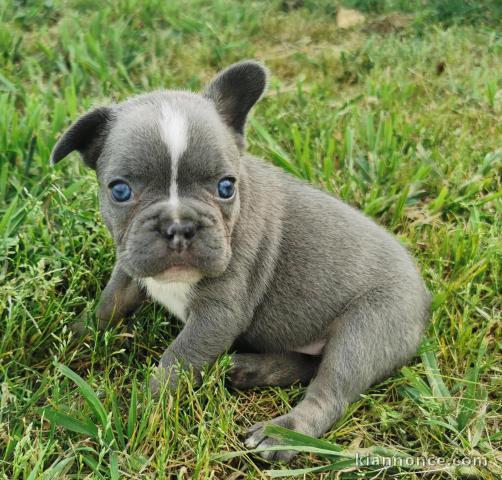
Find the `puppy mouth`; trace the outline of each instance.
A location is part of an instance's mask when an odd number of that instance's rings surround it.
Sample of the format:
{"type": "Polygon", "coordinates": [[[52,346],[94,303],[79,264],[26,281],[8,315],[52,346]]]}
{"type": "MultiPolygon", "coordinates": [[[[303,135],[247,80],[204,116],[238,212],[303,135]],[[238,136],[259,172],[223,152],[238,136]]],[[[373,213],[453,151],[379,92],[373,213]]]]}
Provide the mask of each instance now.
{"type": "Polygon", "coordinates": [[[195,283],[199,281],[202,277],[202,272],[198,269],[192,266],[188,265],[184,263],[175,263],[170,266],[166,269],[159,273],[151,277],[158,282],[163,283],[179,282],[186,283],[195,283]]]}

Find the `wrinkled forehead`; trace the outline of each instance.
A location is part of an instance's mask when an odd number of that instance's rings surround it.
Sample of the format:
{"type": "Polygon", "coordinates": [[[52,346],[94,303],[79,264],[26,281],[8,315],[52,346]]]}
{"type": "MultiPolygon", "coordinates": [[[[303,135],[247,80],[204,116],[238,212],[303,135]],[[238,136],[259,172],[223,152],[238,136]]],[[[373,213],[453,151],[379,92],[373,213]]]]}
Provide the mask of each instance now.
{"type": "Polygon", "coordinates": [[[140,98],[120,106],[116,120],[108,136],[103,157],[110,159],[104,168],[106,174],[112,176],[147,176],[152,174],[170,177],[174,167],[186,175],[210,177],[216,175],[224,170],[235,170],[238,151],[231,134],[209,101],[191,94],[166,92],[151,98],[140,98]]]}

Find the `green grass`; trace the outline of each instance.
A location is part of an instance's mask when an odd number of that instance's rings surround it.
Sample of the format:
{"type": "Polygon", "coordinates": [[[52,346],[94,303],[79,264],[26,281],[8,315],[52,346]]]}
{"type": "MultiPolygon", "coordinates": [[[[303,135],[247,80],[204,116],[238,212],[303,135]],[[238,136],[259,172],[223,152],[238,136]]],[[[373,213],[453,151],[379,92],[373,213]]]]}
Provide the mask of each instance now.
{"type": "MultiPolygon", "coordinates": [[[[268,478],[267,470],[323,467],[332,471],[305,474],[305,478],[341,478],[397,476],[419,479],[423,474],[411,468],[354,467],[354,452],[441,457],[452,463],[455,459],[482,457],[488,464],[474,469],[478,478],[495,479],[501,470],[501,307],[502,37],[498,2],[407,2],[387,0],[346,1],[366,13],[366,23],[346,32],[335,27],[336,2],[306,0],[300,8],[287,7],[295,2],[117,0],[112,7],[94,0],[2,1],[0,11],[0,479],[97,478],[150,478],[207,479],[268,478]],[[288,441],[314,453],[301,454],[290,467],[260,464],[251,454],[231,454],[242,450],[241,435],[250,424],[285,412],[303,395],[300,387],[231,392],[224,386],[225,357],[204,376],[203,386],[195,388],[188,374],[177,391],[154,401],[145,385],[151,367],[181,327],[159,307],[148,304],[127,323],[102,333],[93,328],[96,300],[111,271],[114,259],[113,245],[97,213],[96,185],[93,173],[84,169],[76,154],[53,170],[47,162],[52,146],[65,127],[89,106],[123,99],[132,94],[162,87],[200,88],[220,68],[248,56],[265,61],[273,73],[268,93],[255,111],[248,133],[249,149],[365,211],[399,237],[413,253],[434,296],[433,316],[421,349],[413,363],[364,394],[333,427],[322,444],[291,436],[288,441]],[[89,335],[79,340],[72,335],[70,324],[86,319],[89,335]]],[[[427,473],[427,478],[461,478],[466,469],[451,468],[427,473]]]]}

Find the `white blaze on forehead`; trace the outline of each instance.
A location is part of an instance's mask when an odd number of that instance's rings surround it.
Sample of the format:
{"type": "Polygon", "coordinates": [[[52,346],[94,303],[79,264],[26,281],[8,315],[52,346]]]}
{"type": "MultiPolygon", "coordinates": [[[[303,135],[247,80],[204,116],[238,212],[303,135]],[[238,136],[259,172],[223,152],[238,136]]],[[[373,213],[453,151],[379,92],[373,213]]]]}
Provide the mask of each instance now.
{"type": "Polygon", "coordinates": [[[176,208],[179,204],[177,177],[179,160],[187,148],[188,134],[188,125],[186,117],[180,112],[168,104],[163,104],[161,109],[160,128],[161,138],[165,143],[169,150],[171,159],[171,172],[170,191],[169,204],[176,208]]]}

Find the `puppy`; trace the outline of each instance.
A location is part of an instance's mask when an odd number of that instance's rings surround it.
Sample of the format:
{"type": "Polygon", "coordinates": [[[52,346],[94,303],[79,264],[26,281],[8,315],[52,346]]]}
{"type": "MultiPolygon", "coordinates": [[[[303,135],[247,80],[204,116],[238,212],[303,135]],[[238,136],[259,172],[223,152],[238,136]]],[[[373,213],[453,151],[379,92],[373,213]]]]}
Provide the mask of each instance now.
{"type": "MultiPolygon", "coordinates": [[[[96,316],[104,322],[123,317],[135,310],[147,294],[184,322],[184,329],[162,354],[152,388],[177,385],[177,366],[199,371],[226,351],[233,352],[230,380],[237,389],[270,385],[286,386],[296,382],[309,383],[303,400],[288,413],[268,421],[316,437],[325,433],[342,414],[345,408],[370,386],[410,360],[415,353],[429,316],[430,296],[409,254],[391,235],[361,213],[333,197],[246,153],[244,137],[246,117],[266,88],[266,69],[252,60],[235,64],[218,74],[202,94],[179,91],[159,91],[135,97],[119,104],[95,109],[79,118],[66,132],[51,152],[54,164],[76,149],[97,175],[102,216],[115,241],[117,260],[110,280],[101,297],[96,316]]],[[[270,446],[277,442],[264,434],[265,421],[250,428],[245,444],[249,448],[270,446]]],[[[266,459],[291,460],[294,451],[263,452],[266,459]]]]}

